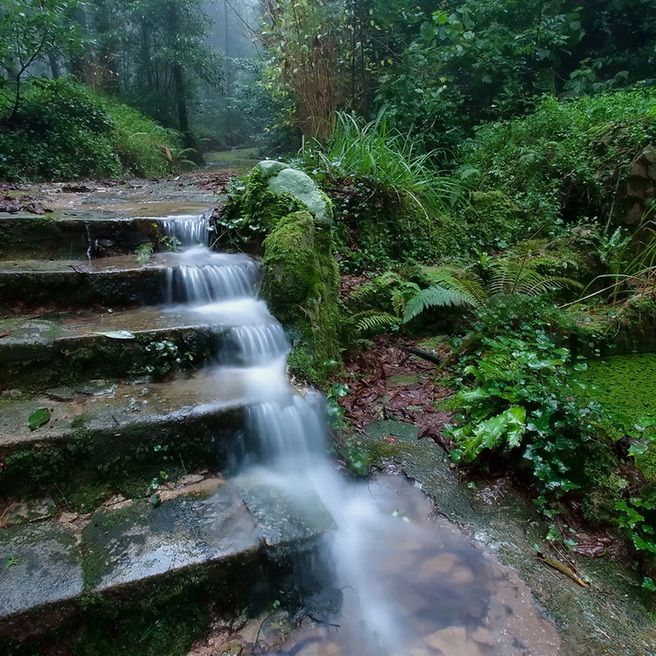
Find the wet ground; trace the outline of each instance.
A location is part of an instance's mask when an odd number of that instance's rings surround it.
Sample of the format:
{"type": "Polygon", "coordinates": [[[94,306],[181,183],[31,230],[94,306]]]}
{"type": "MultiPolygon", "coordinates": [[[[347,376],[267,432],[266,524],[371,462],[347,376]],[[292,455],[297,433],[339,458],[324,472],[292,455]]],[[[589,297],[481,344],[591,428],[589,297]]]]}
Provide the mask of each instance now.
{"type": "Polygon", "coordinates": [[[375,612],[388,617],[384,636],[368,635],[361,629],[365,623],[371,624],[372,617],[363,617],[363,612],[371,613],[371,600],[366,601],[364,611],[349,586],[342,587],[343,603],[341,611],[322,624],[305,618],[300,629],[292,630],[279,621],[273,639],[250,642],[248,634],[219,632],[195,646],[189,656],[210,653],[202,650],[211,643],[215,654],[269,654],[305,656],[458,656],[549,656],[558,654],[561,642],[554,624],[546,619],[533,603],[531,593],[515,572],[503,566],[480,545],[475,545],[453,524],[439,515],[426,494],[402,476],[384,473],[353,491],[368,503],[373,499],[384,520],[363,514],[362,521],[366,526],[367,560],[361,563],[363,577],[375,583],[370,592],[378,601],[375,612]]]}

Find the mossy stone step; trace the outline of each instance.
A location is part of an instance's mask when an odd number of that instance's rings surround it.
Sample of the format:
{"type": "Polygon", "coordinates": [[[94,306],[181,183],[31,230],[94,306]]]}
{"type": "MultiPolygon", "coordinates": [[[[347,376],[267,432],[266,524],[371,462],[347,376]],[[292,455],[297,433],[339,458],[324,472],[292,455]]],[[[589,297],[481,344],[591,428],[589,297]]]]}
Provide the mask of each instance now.
{"type": "Polygon", "coordinates": [[[0,258],[60,257],[62,258],[106,256],[133,253],[141,245],[147,242],[157,242],[164,233],[162,219],[152,217],[130,218],[118,218],[112,213],[84,213],[80,216],[58,216],[54,219],[49,216],[4,216],[0,214],[0,258]]]}
{"type": "MultiPolygon", "coordinates": [[[[136,603],[169,587],[183,585],[183,575],[193,572],[206,577],[232,578],[236,586],[243,585],[245,597],[253,584],[253,576],[268,577],[271,569],[280,568],[282,554],[314,544],[320,536],[334,529],[333,521],[319,500],[314,504],[318,510],[314,517],[297,522],[290,518],[298,504],[293,498],[285,499],[286,515],[278,515],[277,525],[268,518],[266,525],[244,505],[239,486],[229,481],[210,497],[203,499],[181,497],[164,502],[158,507],[144,500],[130,503],[119,509],[99,509],[80,533],[53,521],[17,526],[0,531],[0,577],[3,593],[0,597],[0,638],[16,643],[61,623],[63,618],[95,603],[136,603]]],[[[270,496],[260,487],[264,505],[270,496]]],[[[278,499],[285,496],[281,491],[272,494],[278,499]]]]}
{"type": "Polygon", "coordinates": [[[40,306],[66,308],[85,305],[90,306],[124,307],[142,304],[156,304],[164,301],[168,265],[165,258],[154,258],[145,263],[138,263],[134,256],[120,256],[90,260],[26,260],[0,261],[0,306],[22,306],[29,307],[40,306]]]}
{"type": "Polygon", "coordinates": [[[62,484],[62,477],[80,476],[85,470],[121,474],[142,464],[149,471],[158,471],[183,461],[186,466],[205,465],[223,466],[243,425],[243,409],[257,399],[251,399],[240,369],[226,373],[221,370],[201,371],[190,377],[180,377],[164,383],[117,384],[110,381],[97,381],[74,387],[55,388],[38,394],[28,394],[11,391],[0,394],[0,493],[15,495],[34,485],[55,490],[62,484]],[[28,419],[39,409],[46,409],[48,422],[34,430],[27,425],[28,419]]]}
{"type": "Polygon", "coordinates": [[[169,369],[197,367],[220,349],[223,332],[219,326],[211,327],[202,316],[164,310],[158,306],[115,312],[91,313],[54,320],[13,318],[0,321],[0,386],[6,389],[16,387],[37,389],[79,382],[88,378],[139,376],[149,374],[155,366],[165,373],[169,369]]]}

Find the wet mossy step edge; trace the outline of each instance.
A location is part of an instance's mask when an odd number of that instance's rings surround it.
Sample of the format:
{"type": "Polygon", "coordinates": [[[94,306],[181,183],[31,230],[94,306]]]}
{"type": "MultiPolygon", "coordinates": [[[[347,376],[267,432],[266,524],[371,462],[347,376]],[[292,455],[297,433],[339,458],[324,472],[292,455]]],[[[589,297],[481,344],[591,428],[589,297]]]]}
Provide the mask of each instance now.
{"type": "Polygon", "coordinates": [[[137,248],[147,242],[158,243],[165,234],[163,222],[167,217],[117,217],[113,212],[94,212],[82,213],[78,216],[62,216],[59,212],[54,216],[0,216],[0,258],[27,258],[31,256],[42,257],[58,256],[62,257],[85,256],[88,252],[92,257],[98,255],[134,253],[137,248]]]}
{"type": "Polygon", "coordinates": [[[0,639],[18,642],[56,626],[66,617],[102,598],[122,605],[132,603],[156,592],[158,586],[174,585],[177,578],[194,571],[225,578],[232,571],[245,587],[252,585],[248,573],[263,561],[274,568],[294,549],[318,543],[319,537],[335,529],[332,518],[317,498],[310,514],[305,505],[265,485],[237,479],[228,482],[209,498],[178,497],[156,506],[144,500],[131,502],[118,509],[99,508],[81,532],[55,521],[18,525],[0,531],[0,583],[3,593],[0,597],[0,639]]]}
{"type": "Polygon", "coordinates": [[[86,394],[76,394],[75,390],[64,388],[50,392],[51,396],[25,395],[19,399],[0,397],[0,496],[14,495],[34,489],[57,490],[63,485],[62,476],[72,481],[71,476],[99,475],[104,479],[112,479],[113,474],[125,476],[130,472],[150,471],[151,475],[181,461],[187,466],[207,465],[224,468],[241,435],[248,400],[239,388],[239,381],[224,380],[225,387],[233,395],[215,393],[216,381],[201,376],[152,385],[134,386],[109,384],[105,390],[87,384],[86,394]],[[33,430],[26,424],[36,411],[47,410],[47,424],[33,430]],[[69,393],[70,400],[52,401],[52,395],[69,393]],[[127,400],[123,392],[126,388],[132,390],[127,400]],[[206,399],[198,392],[206,386],[206,399]],[[198,395],[198,401],[189,400],[198,395]]]}
{"type": "Polygon", "coordinates": [[[166,367],[177,370],[188,368],[196,368],[220,351],[227,328],[214,326],[178,315],[168,314],[151,308],[103,316],[81,322],[14,318],[0,321],[0,368],[0,385],[6,389],[10,387],[40,389],[54,385],[69,384],[96,377],[115,378],[147,375],[155,367],[166,367]],[[169,344],[163,356],[156,346],[167,341],[178,351],[180,363],[175,361],[169,344]]]}
{"type": "Polygon", "coordinates": [[[114,308],[140,305],[154,305],[164,303],[168,266],[151,262],[141,264],[123,257],[115,257],[89,261],[85,260],[50,260],[0,261],[0,307],[18,304],[26,306],[42,306],[63,308],[100,305],[114,308]]]}

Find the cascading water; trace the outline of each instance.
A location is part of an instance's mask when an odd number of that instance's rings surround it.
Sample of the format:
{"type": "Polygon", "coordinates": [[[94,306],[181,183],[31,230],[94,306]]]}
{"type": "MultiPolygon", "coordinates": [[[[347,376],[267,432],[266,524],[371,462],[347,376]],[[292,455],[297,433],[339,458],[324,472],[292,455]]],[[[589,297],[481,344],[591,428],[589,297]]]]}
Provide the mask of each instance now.
{"type": "Polygon", "coordinates": [[[182,242],[183,251],[171,256],[168,298],[178,311],[181,303],[223,332],[223,346],[213,365],[218,374],[239,372],[250,404],[246,412],[246,426],[252,446],[241,462],[242,478],[277,488],[303,505],[318,497],[333,518],[337,529],[328,539],[326,568],[331,568],[343,593],[339,635],[329,637],[338,651],[325,651],[346,656],[429,656],[478,656],[531,654],[506,631],[496,631],[492,640],[476,640],[488,620],[494,585],[489,567],[480,554],[447,531],[410,522],[398,505],[407,492],[395,488],[396,482],[383,485],[376,495],[369,486],[349,482],[336,471],[327,456],[327,436],[321,404],[295,394],[287,379],[285,368],[290,345],[284,330],[257,297],[259,266],[246,256],[212,253],[207,246],[210,233],[206,217],[183,216],[165,221],[167,233],[182,242]],[[458,641],[449,644],[449,631],[454,625],[463,630],[458,641]]]}

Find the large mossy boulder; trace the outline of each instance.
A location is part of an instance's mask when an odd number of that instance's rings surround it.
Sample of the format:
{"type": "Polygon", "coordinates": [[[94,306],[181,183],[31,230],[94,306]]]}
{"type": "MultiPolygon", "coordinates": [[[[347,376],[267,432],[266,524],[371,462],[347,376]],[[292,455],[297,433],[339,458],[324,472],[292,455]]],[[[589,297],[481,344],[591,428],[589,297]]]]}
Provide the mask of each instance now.
{"type": "Polygon", "coordinates": [[[280,162],[265,160],[254,167],[247,179],[232,190],[227,203],[216,219],[216,227],[225,247],[235,247],[263,257],[262,294],[272,312],[290,332],[294,348],[288,362],[292,372],[312,383],[323,384],[341,360],[339,343],[340,313],[338,297],[339,273],[333,254],[332,223],[332,202],[316,186],[309,176],[280,162]]]}

